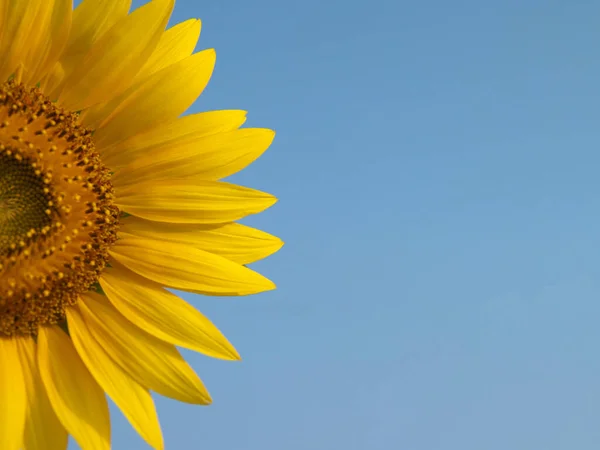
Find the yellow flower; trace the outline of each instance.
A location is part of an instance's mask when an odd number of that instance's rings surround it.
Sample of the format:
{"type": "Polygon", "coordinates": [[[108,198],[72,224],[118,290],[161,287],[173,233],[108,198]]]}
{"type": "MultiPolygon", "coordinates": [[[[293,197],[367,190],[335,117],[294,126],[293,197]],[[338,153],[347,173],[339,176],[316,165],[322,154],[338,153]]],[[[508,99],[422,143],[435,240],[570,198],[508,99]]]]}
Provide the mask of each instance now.
{"type": "Polygon", "coordinates": [[[238,353],[212,323],[166,288],[217,296],[247,295],[273,289],[273,283],[244,266],[278,251],[282,244],[278,238],[234,221],[266,209],[277,200],[269,194],[219,181],[251,164],[270,145],[275,133],[264,129],[239,129],[246,119],[243,111],[213,111],[180,117],[202,92],[212,74],[216,52],[207,50],[192,54],[200,33],[200,20],[189,20],[165,30],[175,0],[153,0],[129,14],[130,0],[85,0],[73,12],[71,0],[0,0],[0,78],[7,81],[0,85],[0,449],[9,450],[65,449],[70,434],[83,449],[110,449],[110,425],[106,394],[114,401],[140,435],[155,449],[163,449],[163,440],[150,391],[187,403],[208,404],[211,400],[205,387],[177,350],[176,345],[222,359],[239,360],[238,353]]]}

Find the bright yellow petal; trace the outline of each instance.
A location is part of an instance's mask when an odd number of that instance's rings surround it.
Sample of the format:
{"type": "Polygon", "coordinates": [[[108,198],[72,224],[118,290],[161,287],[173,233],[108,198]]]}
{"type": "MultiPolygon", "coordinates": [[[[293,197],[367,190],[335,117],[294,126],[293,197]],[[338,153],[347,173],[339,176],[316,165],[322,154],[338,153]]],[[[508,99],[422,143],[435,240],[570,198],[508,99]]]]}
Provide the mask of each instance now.
{"type": "Polygon", "coordinates": [[[133,323],[150,334],[169,343],[200,352],[212,357],[230,360],[239,360],[239,354],[223,335],[207,318],[186,302],[162,288],[163,287],[132,272],[119,264],[105,270],[100,279],[100,283],[107,297],[117,310],[133,323]]]}
{"type": "Polygon", "coordinates": [[[124,211],[150,220],[177,223],[222,223],[231,222],[256,213],[263,211],[276,203],[277,199],[271,195],[255,190],[227,183],[191,179],[193,180],[153,181],[144,182],[122,188],[116,187],[116,204],[124,211]]]}
{"type": "Polygon", "coordinates": [[[48,74],[44,77],[40,83],[40,89],[48,96],[52,99],[56,99],[57,95],[54,91],[56,90],[58,86],[62,83],[66,75],[64,67],[61,62],[57,62],[50,70],[48,74]]]}
{"type": "MultiPolygon", "coordinates": [[[[72,0],[40,0],[44,3],[50,5],[51,11],[47,12],[43,18],[38,15],[32,28],[36,30],[38,40],[38,44],[36,48],[32,49],[29,62],[25,63],[25,67],[30,67],[29,73],[25,72],[23,75],[22,81],[26,83],[34,84],[41,80],[52,68],[58,60],[66,45],[71,28],[72,8],[72,0]]],[[[31,36],[27,36],[27,40],[31,42],[31,36]]]]}
{"type": "Polygon", "coordinates": [[[88,450],[110,450],[110,424],[108,407],[104,393],[91,375],[76,351],[69,337],[57,326],[39,328],[38,340],[38,361],[40,374],[51,404],[61,423],[83,449],[88,450]]]}
{"type": "Polygon", "coordinates": [[[201,381],[174,346],[166,343],[133,325],[112,306],[105,297],[94,293],[89,293],[83,296],[79,305],[81,313],[90,333],[98,342],[124,370],[143,386],[160,394],[186,403],[203,404],[209,404],[211,400],[209,395],[201,381]]]}
{"type": "MultiPolygon", "coordinates": [[[[38,41],[35,36],[31,42],[27,40],[27,32],[30,32],[36,17],[39,13],[43,17],[50,13],[51,9],[51,2],[44,2],[44,0],[33,0],[30,2],[17,2],[4,0],[1,5],[4,10],[4,20],[2,32],[2,39],[0,43],[0,53],[3,57],[0,61],[0,79],[4,82],[10,75],[15,73],[19,65],[21,65],[21,73],[27,58],[27,54],[38,45],[38,41]]],[[[26,66],[25,70],[30,74],[30,67],[26,66]]]]}
{"type": "Polygon", "coordinates": [[[179,289],[213,295],[248,295],[274,289],[275,285],[263,276],[241,265],[232,262],[222,257],[185,245],[152,240],[143,238],[127,237],[119,240],[110,251],[111,255],[118,261],[134,272],[163,285],[179,289]]]}
{"type": "Polygon", "coordinates": [[[23,434],[25,425],[27,401],[22,369],[16,339],[10,338],[0,338],[0,448],[4,450],[19,450],[22,444],[23,434]]]}
{"type": "Polygon", "coordinates": [[[155,449],[163,449],[164,447],[160,425],[156,413],[155,406],[149,391],[135,381],[119,366],[112,359],[106,349],[102,347],[88,329],[77,306],[67,309],[67,318],[71,337],[78,353],[97,382],[116,404],[135,429],[150,446],[155,449]]]}
{"type": "Polygon", "coordinates": [[[49,11],[49,9],[43,5],[42,0],[34,0],[31,5],[29,2],[20,2],[4,0],[0,3],[3,21],[1,31],[0,52],[3,56],[0,62],[0,79],[5,80],[16,71],[19,60],[27,50],[28,44],[27,40],[23,38],[23,29],[31,27],[39,8],[49,11]]]}
{"type": "Polygon", "coordinates": [[[70,73],[80,63],[96,41],[115,24],[126,16],[131,6],[131,0],[83,0],[73,12],[72,24],[66,47],[61,56],[60,62],[52,70],[53,74],[46,84],[46,92],[50,94],[53,99],[57,97],[60,92],[66,73],[70,73]]]}
{"type": "Polygon", "coordinates": [[[94,139],[96,145],[100,147],[109,145],[127,138],[160,123],[180,116],[197,98],[208,83],[215,64],[215,50],[206,50],[195,54],[152,75],[135,84],[111,101],[93,108],[84,115],[82,120],[85,125],[95,130],[94,139]]]}
{"type": "Polygon", "coordinates": [[[219,255],[239,264],[248,264],[264,258],[276,252],[283,246],[283,242],[278,238],[262,231],[237,223],[231,223],[216,225],[188,224],[175,224],[149,221],[135,216],[130,216],[121,220],[120,227],[121,233],[163,241],[183,244],[219,255]]]}
{"type": "Polygon", "coordinates": [[[162,123],[141,133],[135,135],[128,139],[100,149],[103,161],[113,167],[119,167],[127,164],[132,160],[150,151],[154,151],[158,148],[175,148],[187,145],[207,136],[230,131],[239,128],[246,121],[246,112],[238,110],[226,110],[222,111],[212,111],[188,115],[162,123]]]}
{"type": "Polygon", "coordinates": [[[272,130],[245,128],[229,132],[212,135],[178,147],[164,147],[155,149],[146,153],[135,159],[127,166],[118,171],[113,180],[115,185],[124,186],[150,180],[154,181],[167,179],[196,177],[206,180],[217,180],[233,174],[243,169],[255,160],[270,146],[275,134],[272,130]]]}
{"type": "Polygon", "coordinates": [[[83,56],[89,51],[93,44],[118,22],[126,17],[131,5],[131,0],[83,0],[74,11],[72,27],[67,46],[63,55],[66,60],[76,55],[83,56]]]}
{"type": "Polygon", "coordinates": [[[139,8],[110,28],[94,45],[65,81],[65,87],[59,98],[64,107],[73,110],[81,110],[98,103],[108,101],[129,87],[134,77],[154,50],[165,28],[173,8],[174,0],[153,0],[139,8]]]}
{"type": "Polygon", "coordinates": [[[144,66],[136,76],[134,82],[146,78],[156,72],[167,66],[174,64],[191,55],[198,41],[201,30],[201,21],[197,19],[190,19],[172,27],[165,31],[161,37],[157,47],[144,66]]]}
{"type": "Polygon", "coordinates": [[[68,435],[58,419],[50,403],[40,377],[36,356],[37,347],[32,338],[22,338],[17,341],[23,372],[23,376],[27,397],[27,411],[23,446],[25,450],[66,450],[68,443],[68,435]]]}
{"type": "Polygon", "coordinates": [[[0,48],[0,52],[3,56],[0,62],[0,78],[4,80],[12,73],[19,72],[19,77],[22,81],[33,84],[40,80],[55,62],[66,43],[71,23],[72,6],[70,0],[30,0],[25,2],[17,1],[2,2],[6,13],[0,48]]]}

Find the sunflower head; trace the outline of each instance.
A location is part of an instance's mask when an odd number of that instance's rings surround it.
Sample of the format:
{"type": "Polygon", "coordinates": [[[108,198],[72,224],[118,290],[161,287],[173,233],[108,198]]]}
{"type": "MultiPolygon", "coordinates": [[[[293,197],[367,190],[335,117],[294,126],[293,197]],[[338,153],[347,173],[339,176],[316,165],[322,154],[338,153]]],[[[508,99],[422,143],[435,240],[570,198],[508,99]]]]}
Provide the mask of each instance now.
{"type": "Polygon", "coordinates": [[[206,317],[167,289],[217,296],[249,295],[275,288],[273,283],[246,266],[277,251],[283,242],[271,235],[237,223],[238,219],[265,210],[277,201],[272,195],[220,181],[256,160],[271,143],[275,133],[265,129],[242,128],[245,111],[214,111],[181,116],[207,85],[216,60],[213,49],[193,53],[200,31],[200,21],[193,19],[166,29],[174,0],[152,0],[130,13],[128,0],[84,0],[73,12],[70,0],[8,0],[0,19],[0,309],[0,449],[65,449],[70,434],[83,449],[110,449],[110,426],[106,395],[114,401],[139,434],[155,449],[163,449],[162,437],[150,391],[194,405],[212,402],[201,380],[183,359],[176,347],[188,348],[220,359],[239,360],[238,352],[206,317]]]}

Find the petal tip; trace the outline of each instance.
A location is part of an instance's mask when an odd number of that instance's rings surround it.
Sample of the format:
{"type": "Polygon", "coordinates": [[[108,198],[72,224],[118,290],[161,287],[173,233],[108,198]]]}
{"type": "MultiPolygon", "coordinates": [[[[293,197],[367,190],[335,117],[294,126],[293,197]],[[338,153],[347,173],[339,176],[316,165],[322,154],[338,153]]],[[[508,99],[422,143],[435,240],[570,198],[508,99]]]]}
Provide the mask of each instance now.
{"type": "Polygon", "coordinates": [[[230,353],[231,358],[229,359],[232,361],[241,361],[242,359],[239,353],[235,348],[232,348],[233,352],[230,353]]]}
{"type": "Polygon", "coordinates": [[[202,392],[199,392],[198,401],[199,399],[198,404],[205,405],[211,405],[213,402],[212,398],[208,391],[204,389],[202,392]]]}
{"type": "Polygon", "coordinates": [[[266,292],[270,291],[275,290],[277,289],[277,285],[272,281],[268,279],[265,278],[266,282],[262,291],[260,292],[266,292]]]}
{"type": "Polygon", "coordinates": [[[277,237],[274,243],[274,247],[276,247],[275,253],[277,251],[278,251],[285,246],[285,242],[281,239],[277,237]]]}

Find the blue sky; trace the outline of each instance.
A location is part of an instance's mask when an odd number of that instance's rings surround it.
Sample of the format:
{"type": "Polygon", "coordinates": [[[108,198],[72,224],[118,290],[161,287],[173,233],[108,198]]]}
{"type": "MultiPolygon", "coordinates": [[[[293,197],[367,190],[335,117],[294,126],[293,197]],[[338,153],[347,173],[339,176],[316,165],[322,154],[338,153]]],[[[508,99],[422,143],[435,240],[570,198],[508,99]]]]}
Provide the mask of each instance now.
{"type": "MultiPolygon", "coordinates": [[[[279,284],[278,291],[252,297],[230,299],[185,296],[219,326],[242,353],[242,363],[229,363],[185,353],[210,390],[215,403],[206,409],[157,398],[167,448],[225,450],[594,450],[600,447],[600,251],[599,111],[600,89],[600,3],[591,1],[471,0],[409,2],[396,0],[214,1],[178,0],[172,23],[199,16],[204,22],[199,48],[217,48],[217,65],[211,84],[191,111],[238,108],[249,110],[248,126],[272,127],[279,133],[270,151],[233,181],[277,194],[281,201],[266,213],[245,222],[281,236],[287,243],[282,252],[254,266],[279,284]]],[[[135,450],[148,448],[114,409],[114,448],[135,450]]]]}

